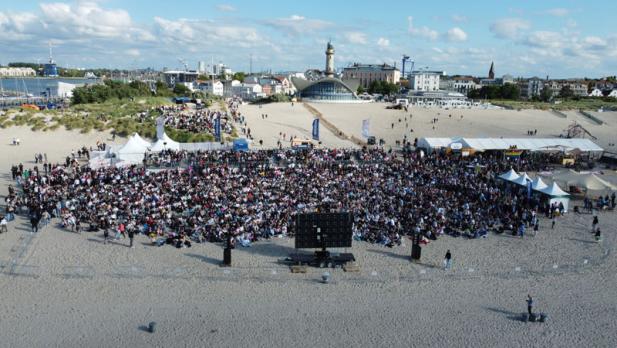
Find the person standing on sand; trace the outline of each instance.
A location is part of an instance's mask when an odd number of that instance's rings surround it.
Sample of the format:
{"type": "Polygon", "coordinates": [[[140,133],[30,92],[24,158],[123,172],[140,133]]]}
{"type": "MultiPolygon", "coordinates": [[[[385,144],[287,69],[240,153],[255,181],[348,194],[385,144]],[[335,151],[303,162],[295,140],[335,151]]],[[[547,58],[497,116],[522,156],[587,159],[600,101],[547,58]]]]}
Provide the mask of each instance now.
{"type": "Polygon", "coordinates": [[[592,233],[594,233],[598,227],[599,221],[597,215],[593,217],[592,228],[592,233]]]}
{"type": "Polygon", "coordinates": [[[528,309],[528,313],[531,317],[532,313],[533,305],[533,300],[529,293],[528,295],[528,299],[526,300],[528,309]]]}
{"type": "Polygon", "coordinates": [[[134,226],[130,225],[128,229],[128,235],[130,243],[129,247],[132,248],[134,248],[133,242],[134,236],[134,226]]]}
{"type": "Polygon", "coordinates": [[[445,255],[444,264],[444,270],[447,270],[451,268],[452,258],[452,256],[450,250],[448,249],[445,255]]]}
{"type": "Polygon", "coordinates": [[[552,218],[551,225],[551,229],[554,229],[556,221],[554,215],[552,218]]]}

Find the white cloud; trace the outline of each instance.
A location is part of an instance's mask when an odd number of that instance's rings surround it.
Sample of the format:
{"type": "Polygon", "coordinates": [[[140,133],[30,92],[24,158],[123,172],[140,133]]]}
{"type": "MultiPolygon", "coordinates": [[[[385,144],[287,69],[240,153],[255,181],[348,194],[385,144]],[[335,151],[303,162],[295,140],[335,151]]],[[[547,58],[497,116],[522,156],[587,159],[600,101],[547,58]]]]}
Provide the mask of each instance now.
{"type": "Polygon", "coordinates": [[[232,12],[236,11],[236,8],[234,6],[227,4],[220,4],[215,7],[220,11],[225,12],[232,12]]]}
{"type": "Polygon", "coordinates": [[[583,43],[590,49],[592,49],[597,50],[606,48],[607,44],[606,40],[599,37],[593,36],[588,36],[583,39],[583,43]]]}
{"type": "Polygon", "coordinates": [[[568,15],[570,11],[568,9],[564,8],[553,8],[545,11],[545,13],[550,15],[558,17],[562,17],[568,15]]]}
{"type": "Polygon", "coordinates": [[[458,27],[454,27],[449,30],[448,31],[446,35],[448,41],[456,42],[460,42],[468,40],[467,39],[467,35],[462,29],[458,27]]]}
{"type": "Polygon", "coordinates": [[[387,47],[391,44],[390,43],[389,39],[388,39],[381,37],[377,40],[377,45],[383,48],[387,47]]]}
{"type": "Polygon", "coordinates": [[[467,17],[463,15],[455,14],[454,14],[450,16],[452,17],[451,18],[454,22],[459,23],[465,23],[468,21],[468,17],[467,17]]]}
{"type": "Polygon", "coordinates": [[[141,53],[138,49],[128,49],[127,51],[126,49],[126,54],[133,57],[138,57],[142,54],[141,53]]]}
{"type": "Polygon", "coordinates": [[[333,24],[329,22],[317,19],[308,19],[299,15],[293,15],[287,18],[281,18],[268,20],[264,22],[264,24],[282,31],[287,34],[294,36],[304,33],[322,30],[332,26],[333,24]]]}
{"type": "Polygon", "coordinates": [[[425,26],[418,28],[413,25],[413,17],[409,15],[408,20],[408,31],[411,35],[415,37],[419,37],[431,40],[435,40],[439,37],[439,33],[436,31],[425,26]]]}
{"type": "Polygon", "coordinates": [[[42,21],[47,25],[56,27],[56,29],[66,33],[78,34],[96,37],[109,38],[123,37],[128,39],[130,36],[130,30],[133,26],[130,16],[125,10],[117,9],[106,10],[99,7],[98,4],[91,2],[78,2],[74,6],[64,3],[41,3],[40,6],[43,16],[42,21]]]}
{"type": "Polygon", "coordinates": [[[518,36],[520,31],[525,30],[530,28],[530,24],[526,21],[518,18],[506,18],[497,20],[490,25],[490,31],[496,36],[500,38],[507,38],[512,39],[518,36]]]}
{"type": "Polygon", "coordinates": [[[529,46],[543,48],[559,48],[564,46],[564,39],[561,33],[557,32],[549,31],[535,31],[528,36],[525,40],[524,43],[529,46]]]}
{"type": "Polygon", "coordinates": [[[344,35],[346,39],[349,43],[355,44],[359,44],[363,45],[367,43],[368,41],[365,33],[359,32],[345,32],[344,35]]]}

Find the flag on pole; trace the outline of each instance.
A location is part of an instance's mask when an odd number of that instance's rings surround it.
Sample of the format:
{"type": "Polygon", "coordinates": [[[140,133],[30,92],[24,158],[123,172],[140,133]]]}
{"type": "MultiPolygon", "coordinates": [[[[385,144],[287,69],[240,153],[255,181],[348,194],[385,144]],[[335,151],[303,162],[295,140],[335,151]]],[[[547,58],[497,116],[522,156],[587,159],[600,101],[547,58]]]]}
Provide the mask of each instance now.
{"type": "Polygon", "coordinates": [[[369,123],[369,119],[366,119],[362,121],[362,135],[364,138],[368,138],[370,135],[369,128],[370,124],[369,123]]]}
{"type": "Polygon", "coordinates": [[[315,140],[319,141],[319,130],[320,120],[318,119],[314,119],[312,125],[312,138],[315,140]]]}

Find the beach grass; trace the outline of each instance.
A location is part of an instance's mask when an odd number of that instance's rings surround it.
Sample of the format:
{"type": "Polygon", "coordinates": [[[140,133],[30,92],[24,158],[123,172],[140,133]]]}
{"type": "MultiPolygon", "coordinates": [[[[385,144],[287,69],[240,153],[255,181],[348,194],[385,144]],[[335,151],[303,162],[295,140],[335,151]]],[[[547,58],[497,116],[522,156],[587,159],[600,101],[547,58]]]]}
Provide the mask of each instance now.
{"type": "MultiPolygon", "coordinates": [[[[173,104],[170,98],[164,97],[138,97],[133,99],[111,99],[101,103],[79,104],[70,107],[64,110],[47,110],[39,111],[11,109],[0,115],[0,127],[5,128],[13,126],[29,126],[32,131],[53,131],[62,126],[67,130],[77,130],[84,135],[94,131],[99,132],[114,130],[120,136],[126,136],[137,133],[146,138],[155,138],[156,134],[155,120],[158,115],[154,108],[160,106],[173,104]],[[143,121],[134,116],[144,112],[148,113],[143,121]]],[[[194,133],[173,129],[167,129],[169,136],[178,142],[191,142],[214,141],[214,135],[207,133],[194,133]]],[[[220,101],[221,109],[226,110],[225,101],[220,101]]]]}

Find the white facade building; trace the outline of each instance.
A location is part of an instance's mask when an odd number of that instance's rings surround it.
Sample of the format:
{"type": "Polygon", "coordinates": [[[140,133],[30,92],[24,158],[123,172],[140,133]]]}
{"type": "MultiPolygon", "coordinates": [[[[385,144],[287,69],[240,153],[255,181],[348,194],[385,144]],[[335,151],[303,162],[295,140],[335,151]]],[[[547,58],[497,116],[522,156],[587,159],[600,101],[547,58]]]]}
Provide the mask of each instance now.
{"type": "Polygon", "coordinates": [[[236,86],[232,86],[232,92],[234,96],[238,96],[245,100],[254,100],[260,98],[265,97],[265,94],[263,93],[262,86],[258,84],[253,84],[243,83],[236,86]]]}
{"type": "Polygon", "coordinates": [[[201,90],[207,93],[218,96],[223,96],[224,94],[224,85],[221,81],[215,80],[213,81],[207,81],[200,83],[199,88],[201,90]]]}
{"type": "Polygon", "coordinates": [[[610,97],[617,98],[617,89],[615,89],[611,91],[608,95],[608,97],[610,97]]]}
{"type": "Polygon", "coordinates": [[[411,89],[417,91],[438,91],[440,86],[440,77],[446,73],[438,71],[413,71],[410,75],[410,79],[409,84],[411,89]]]}
{"type": "Polygon", "coordinates": [[[591,97],[603,97],[603,94],[601,90],[597,88],[594,88],[589,95],[591,97]]]}
{"type": "Polygon", "coordinates": [[[480,87],[474,80],[472,77],[464,76],[456,76],[444,81],[440,81],[440,87],[444,90],[458,92],[466,95],[472,90],[476,89],[480,87]]]}

